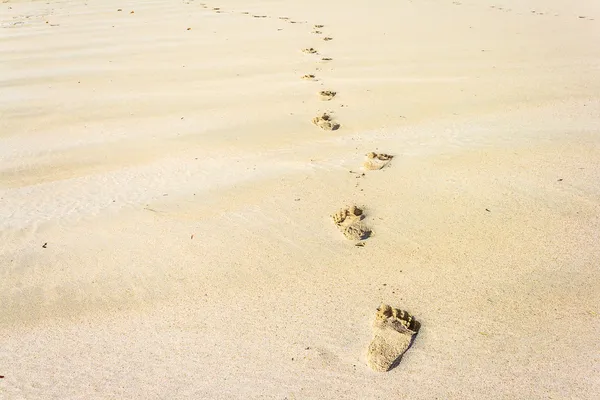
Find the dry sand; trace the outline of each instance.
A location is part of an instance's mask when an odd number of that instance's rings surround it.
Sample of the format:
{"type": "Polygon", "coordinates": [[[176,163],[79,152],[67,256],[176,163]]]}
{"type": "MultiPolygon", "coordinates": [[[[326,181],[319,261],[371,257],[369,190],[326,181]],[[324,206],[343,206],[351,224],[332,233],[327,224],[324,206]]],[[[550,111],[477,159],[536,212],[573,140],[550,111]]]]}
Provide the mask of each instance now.
{"type": "Polygon", "coordinates": [[[202,7],[200,1],[51,1],[1,1],[0,8],[0,377],[1,399],[228,399],[235,398],[294,399],[596,399],[600,390],[600,40],[600,3],[586,0],[377,1],[224,1],[202,7]],[[366,360],[373,316],[381,301],[409,312],[421,322],[420,332],[399,366],[386,374],[369,370],[366,360]],[[372,234],[360,248],[344,238],[330,220],[330,213],[352,203],[366,210],[372,234]],[[369,151],[394,155],[388,167],[362,174],[361,166],[369,151]],[[310,119],[327,112],[342,126],[334,132],[316,128],[310,119]],[[334,99],[323,103],[315,94],[324,89],[338,92],[334,99]],[[305,74],[316,74],[315,82],[297,78],[305,74]],[[303,54],[301,49],[314,47],[319,54],[303,54]]]}

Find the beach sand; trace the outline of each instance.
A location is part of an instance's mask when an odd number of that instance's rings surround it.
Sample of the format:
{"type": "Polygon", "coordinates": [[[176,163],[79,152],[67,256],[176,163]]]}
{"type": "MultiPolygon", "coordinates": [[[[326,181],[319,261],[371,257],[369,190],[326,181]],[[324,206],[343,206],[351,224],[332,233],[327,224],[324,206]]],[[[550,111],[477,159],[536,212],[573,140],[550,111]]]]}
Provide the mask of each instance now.
{"type": "Polygon", "coordinates": [[[600,40],[600,4],[586,0],[378,1],[167,1],[5,1],[0,9],[0,398],[17,399],[595,399],[600,391],[600,40]],[[371,371],[366,362],[376,308],[383,302],[410,312],[422,326],[398,367],[384,373],[371,371]],[[371,235],[359,245],[346,239],[330,218],[333,213],[352,204],[361,208],[371,235]],[[395,156],[380,170],[364,169],[365,155],[373,151],[395,156]],[[339,130],[320,129],[310,121],[323,113],[331,115],[339,130]],[[337,92],[330,100],[319,95],[324,89],[337,92]]]}

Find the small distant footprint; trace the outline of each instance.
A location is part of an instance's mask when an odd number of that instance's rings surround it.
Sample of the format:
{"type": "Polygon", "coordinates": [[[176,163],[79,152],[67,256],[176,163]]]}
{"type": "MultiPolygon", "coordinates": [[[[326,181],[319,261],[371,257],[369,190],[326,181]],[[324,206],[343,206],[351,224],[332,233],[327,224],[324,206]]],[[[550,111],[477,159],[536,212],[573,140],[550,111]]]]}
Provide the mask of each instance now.
{"type": "Polygon", "coordinates": [[[368,170],[378,170],[384,168],[390,161],[394,156],[382,153],[371,152],[366,155],[367,159],[363,164],[364,168],[368,170]]]}
{"type": "Polygon", "coordinates": [[[322,113],[324,114],[317,116],[312,119],[313,124],[322,129],[331,131],[336,130],[340,128],[340,124],[334,121],[330,115],[326,113],[322,113]]]}
{"type": "Polygon", "coordinates": [[[302,49],[302,52],[308,54],[316,54],[318,53],[317,50],[311,47],[312,48],[308,48],[302,49]]]}
{"type": "Polygon", "coordinates": [[[324,25],[317,24],[315,25],[314,26],[315,29],[320,29],[324,27],[324,25]]]}
{"type": "Polygon", "coordinates": [[[320,91],[319,93],[321,100],[328,101],[332,100],[335,97],[337,93],[335,91],[327,90],[322,90],[324,91],[320,91]]]}
{"type": "Polygon", "coordinates": [[[301,79],[306,80],[316,80],[316,78],[314,74],[306,74],[301,76],[301,79]]]}
{"type": "Polygon", "coordinates": [[[364,225],[362,221],[365,218],[363,210],[355,206],[350,206],[352,207],[345,208],[332,215],[332,218],[335,224],[345,237],[350,240],[363,240],[368,238],[372,231],[364,225]]]}
{"type": "Polygon", "coordinates": [[[316,30],[311,33],[318,34],[322,34],[322,31],[316,30]]]}
{"type": "Polygon", "coordinates": [[[320,60],[325,61],[332,61],[332,58],[326,57],[324,57],[320,60]]]}
{"type": "Polygon", "coordinates": [[[323,40],[326,41],[330,41],[334,39],[331,37],[324,37],[323,40]]]}

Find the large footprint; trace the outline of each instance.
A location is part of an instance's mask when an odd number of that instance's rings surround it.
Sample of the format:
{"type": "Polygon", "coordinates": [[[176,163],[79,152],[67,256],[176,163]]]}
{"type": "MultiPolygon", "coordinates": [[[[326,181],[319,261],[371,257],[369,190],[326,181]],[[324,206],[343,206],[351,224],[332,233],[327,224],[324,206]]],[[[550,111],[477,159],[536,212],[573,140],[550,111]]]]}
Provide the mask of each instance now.
{"type": "Polygon", "coordinates": [[[399,364],[403,355],[411,345],[414,336],[418,332],[420,325],[411,315],[404,311],[397,309],[383,303],[377,310],[376,316],[373,326],[373,339],[368,347],[367,356],[367,364],[374,370],[380,372],[384,372],[388,371],[399,364]]]}

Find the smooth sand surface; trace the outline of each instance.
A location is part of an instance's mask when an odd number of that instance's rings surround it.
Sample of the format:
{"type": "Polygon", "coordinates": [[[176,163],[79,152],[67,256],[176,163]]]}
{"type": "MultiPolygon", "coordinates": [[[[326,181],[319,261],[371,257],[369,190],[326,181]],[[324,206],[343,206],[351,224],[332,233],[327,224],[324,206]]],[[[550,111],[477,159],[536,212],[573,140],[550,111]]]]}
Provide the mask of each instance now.
{"type": "Polygon", "coordinates": [[[0,377],[1,399],[597,399],[600,386],[600,3],[587,0],[480,0],[232,1],[211,2],[156,0],[1,1],[0,6],[0,377]],[[375,373],[365,363],[374,313],[381,302],[406,310],[418,319],[422,328],[398,367],[387,373],[375,373]],[[329,216],[349,204],[363,208],[372,234],[360,248],[344,238],[329,216]],[[389,153],[395,158],[382,170],[364,171],[360,168],[368,152],[389,153]],[[330,111],[341,126],[336,132],[317,129],[310,119],[330,111]],[[318,98],[322,89],[338,92],[330,102],[318,98]],[[302,53],[312,46],[319,54],[302,53]],[[313,82],[300,78],[314,73],[313,82]]]}

